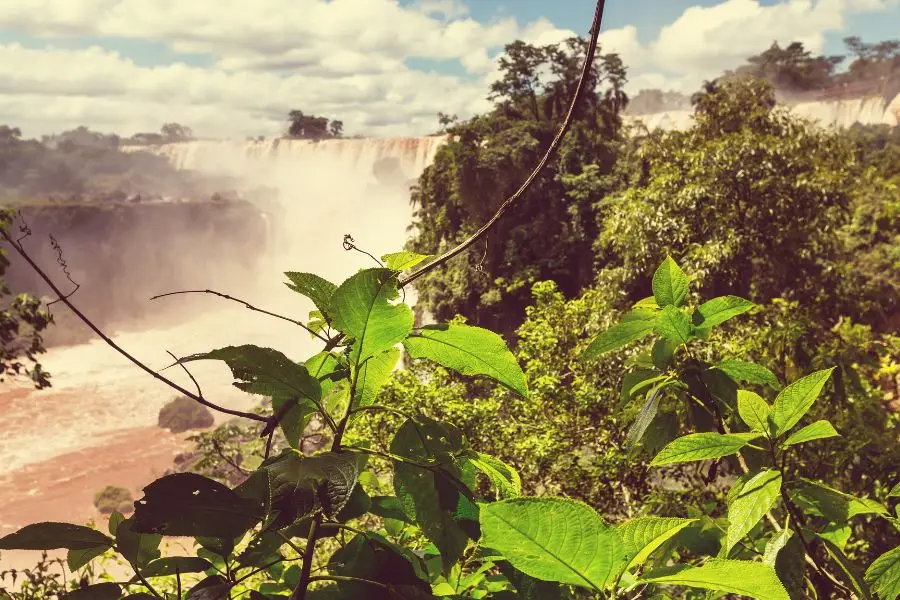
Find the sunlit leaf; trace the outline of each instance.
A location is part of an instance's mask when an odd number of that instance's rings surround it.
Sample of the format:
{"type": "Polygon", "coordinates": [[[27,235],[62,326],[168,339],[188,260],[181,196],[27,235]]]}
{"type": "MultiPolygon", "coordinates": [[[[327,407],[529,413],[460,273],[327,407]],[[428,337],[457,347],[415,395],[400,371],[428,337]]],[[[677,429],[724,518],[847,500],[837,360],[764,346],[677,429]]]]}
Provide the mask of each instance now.
{"type": "Polygon", "coordinates": [[[768,435],[770,429],[769,424],[769,419],[772,408],[764,399],[754,392],[743,390],[737,390],[737,403],[739,416],[747,426],[754,430],[768,435]]]}
{"type": "Polygon", "coordinates": [[[330,299],[337,288],[336,285],[315,274],[298,272],[286,272],[285,274],[291,282],[285,284],[291,289],[311,299],[322,315],[329,315],[330,299]]]}
{"type": "Polygon", "coordinates": [[[782,479],[781,473],[773,469],[765,469],[742,480],[740,486],[735,485],[728,497],[728,526],[725,547],[726,554],[746,535],[747,535],[766,513],[773,508],[780,496],[782,479]]]}
{"type": "Polygon", "coordinates": [[[881,555],[870,565],[865,574],[865,580],[876,594],[883,600],[893,600],[900,596],[900,546],[881,555]]]}
{"type": "Polygon", "coordinates": [[[638,583],[654,583],[697,588],[742,595],[759,600],[790,600],[790,597],[772,567],[764,563],[739,560],[712,559],[700,566],[679,566],[657,569],[639,578],[638,583]]]}
{"type": "Polygon", "coordinates": [[[625,546],[626,553],[630,559],[628,569],[644,563],[650,555],[664,543],[686,527],[698,521],[695,519],[654,517],[636,517],[616,526],[617,531],[625,546]]]}
{"type": "Polygon", "coordinates": [[[521,495],[521,480],[517,471],[512,467],[497,458],[478,452],[474,458],[470,457],[469,459],[474,466],[488,477],[492,484],[498,491],[500,499],[507,499],[517,497],[521,495]]]}
{"type": "Polygon", "coordinates": [[[390,348],[365,360],[359,367],[356,379],[354,402],[354,407],[362,407],[374,404],[380,390],[392,372],[400,357],[400,350],[396,348],[390,348]]]}
{"type": "Polygon", "coordinates": [[[680,309],[672,305],[667,305],[662,311],[656,321],[655,330],[665,338],[677,346],[687,344],[694,334],[694,328],[690,321],[690,318],[680,309]]]}
{"type": "Polygon", "coordinates": [[[671,257],[667,257],[655,272],[652,278],[652,288],[655,301],[659,307],[664,308],[668,305],[682,306],[687,296],[689,288],[689,279],[677,264],[671,257]]]}
{"type": "Polygon", "coordinates": [[[382,256],[381,259],[388,269],[399,272],[411,269],[429,258],[429,255],[425,255],[412,252],[403,251],[403,252],[392,253],[382,256]]]}
{"type": "Polygon", "coordinates": [[[780,383],[775,375],[768,369],[756,363],[734,359],[720,361],[713,367],[723,372],[736,381],[753,384],[766,385],[776,389],[780,388],[780,383]]]}
{"type": "Polygon", "coordinates": [[[624,322],[614,325],[597,336],[583,353],[582,360],[588,360],[596,358],[605,353],[615,350],[644,337],[654,330],[655,321],[649,320],[636,320],[624,322]]]}
{"type": "Polygon", "coordinates": [[[793,427],[808,411],[821,392],[825,384],[829,378],[834,368],[830,368],[813,373],[790,384],[779,393],[775,400],[772,411],[772,420],[776,427],[776,435],[781,435],[793,427]]]}
{"type": "Polygon", "coordinates": [[[694,324],[697,328],[708,329],[724,322],[749,310],[755,306],[752,302],[736,296],[722,296],[710,300],[702,304],[695,312],[693,318],[694,324]]]}
{"type": "Polygon", "coordinates": [[[749,443],[751,439],[746,436],[737,434],[721,434],[709,432],[691,434],[677,438],[660,451],[651,463],[652,467],[670,464],[718,458],[734,454],[749,443]]]}
{"type": "Polygon", "coordinates": [[[804,427],[790,435],[782,444],[785,447],[814,440],[835,437],[840,435],[834,428],[828,420],[819,420],[804,427]]]}

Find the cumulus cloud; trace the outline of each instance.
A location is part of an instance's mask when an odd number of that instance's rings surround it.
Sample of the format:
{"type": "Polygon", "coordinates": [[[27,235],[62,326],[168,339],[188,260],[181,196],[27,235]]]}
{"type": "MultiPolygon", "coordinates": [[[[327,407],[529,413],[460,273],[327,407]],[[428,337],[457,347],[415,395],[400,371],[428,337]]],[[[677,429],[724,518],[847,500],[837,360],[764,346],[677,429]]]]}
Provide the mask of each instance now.
{"type": "MultiPolygon", "coordinates": [[[[467,115],[487,109],[487,86],[497,75],[497,60],[505,44],[519,38],[537,44],[555,43],[579,32],[559,27],[546,17],[524,24],[509,16],[479,23],[462,0],[421,0],[403,4],[395,0],[195,0],[18,0],[0,3],[0,28],[31,37],[30,47],[14,44],[0,45],[0,121],[19,125],[31,136],[81,124],[122,133],[155,129],[163,122],[176,120],[207,136],[276,134],[283,131],[286,112],[294,108],[343,120],[346,132],[379,135],[414,135],[433,131],[438,111],[467,115]],[[184,62],[145,67],[112,50],[118,39],[159,43],[184,56],[184,62]],[[451,75],[409,66],[416,60],[458,63],[464,73],[451,75]],[[103,45],[80,49],[53,48],[54,41],[73,37],[103,41],[103,45]],[[191,66],[189,54],[202,56],[205,66],[191,66]],[[47,43],[35,49],[34,39],[47,43]]],[[[899,0],[788,0],[763,6],[756,0],[725,0],[714,6],[688,8],[674,21],[661,29],[651,43],[642,44],[633,24],[601,33],[602,51],[619,53],[631,71],[630,91],[657,86],[691,92],[701,81],[735,65],[772,42],[802,41],[814,51],[821,50],[826,33],[842,30],[848,14],[896,8],[899,0]]]]}

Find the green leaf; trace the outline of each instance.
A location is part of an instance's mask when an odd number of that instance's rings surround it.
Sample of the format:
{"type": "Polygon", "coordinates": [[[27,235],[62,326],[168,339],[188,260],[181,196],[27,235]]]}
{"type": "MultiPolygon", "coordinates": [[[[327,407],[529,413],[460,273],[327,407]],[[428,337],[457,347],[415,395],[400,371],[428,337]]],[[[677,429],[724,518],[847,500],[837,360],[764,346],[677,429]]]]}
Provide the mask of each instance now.
{"type": "Polygon", "coordinates": [[[120,600],[122,592],[121,588],[117,583],[105,582],[84,587],[62,595],[62,600],[120,600]]]}
{"type": "Polygon", "coordinates": [[[654,329],[654,321],[635,320],[620,323],[613,326],[598,335],[591,343],[581,356],[582,360],[590,360],[608,352],[618,349],[649,334],[654,329]]]}
{"type": "Polygon", "coordinates": [[[739,297],[730,295],[712,299],[701,305],[694,314],[693,320],[694,324],[697,328],[708,329],[724,322],[753,308],[754,304],[749,301],[739,297]]]}
{"type": "Polygon", "coordinates": [[[655,301],[659,307],[664,308],[668,305],[681,306],[687,297],[689,286],[689,279],[673,259],[668,256],[654,274],[652,280],[652,289],[655,301]]]}
{"type": "Polygon", "coordinates": [[[386,254],[380,258],[389,270],[400,272],[411,269],[429,258],[429,255],[425,255],[412,252],[403,251],[395,253],[386,254]]]}
{"type": "Polygon", "coordinates": [[[605,524],[596,512],[585,504],[562,498],[520,498],[483,505],[481,510],[482,544],[501,553],[517,569],[528,575],[539,579],[603,590],[621,570],[627,561],[625,546],[615,529],[605,524]]]}
{"type": "Polygon", "coordinates": [[[776,435],[781,435],[794,426],[808,411],[821,392],[825,384],[829,378],[834,368],[823,370],[815,372],[792,383],[783,389],[776,398],[772,412],[772,419],[776,427],[776,435]]]}
{"type": "Polygon", "coordinates": [[[376,269],[363,270],[350,277],[339,286],[331,298],[334,325],[345,334],[355,339],[351,355],[353,362],[358,364],[370,357],[390,348],[405,338],[412,330],[414,318],[411,309],[405,304],[395,304],[391,302],[399,296],[396,275],[391,269],[376,269]]]}
{"type": "Polygon", "coordinates": [[[236,381],[234,386],[248,393],[269,396],[298,396],[316,400],[320,400],[321,392],[319,382],[309,374],[305,366],[294,362],[277,350],[250,345],[224,347],[207,353],[196,354],[179,359],[178,363],[185,363],[200,360],[222,360],[228,365],[236,381]]]}
{"type": "Polygon", "coordinates": [[[186,600],[229,600],[232,584],[219,575],[212,575],[202,580],[189,591],[186,600]]]}
{"type": "Polygon", "coordinates": [[[895,600],[900,594],[900,546],[881,555],[870,565],[865,574],[864,579],[882,600],[895,600]]]}
{"type": "Polygon", "coordinates": [[[277,522],[279,526],[287,526],[302,517],[311,515],[321,507],[327,516],[331,518],[343,509],[349,500],[356,485],[360,467],[360,457],[352,453],[340,453],[330,452],[308,457],[293,452],[284,459],[264,467],[269,472],[272,492],[272,506],[282,512],[282,516],[277,522]]]}
{"type": "Polygon", "coordinates": [[[658,385],[650,393],[632,425],[629,429],[626,436],[626,449],[631,450],[639,443],[657,414],[661,398],[662,385],[658,385]]]}
{"type": "Polygon", "coordinates": [[[114,511],[109,515],[108,526],[108,530],[111,536],[115,536],[118,525],[125,520],[124,515],[118,511],[114,511]]]}
{"type": "Polygon", "coordinates": [[[158,534],[140,532],[135,530],[134,523],[134,516],[120,523],[117,528],[116,537],[117,550],[128,562],[136,566],[141,567],[160,557],[159,547],[163,537],[158,534]]]}
{"type": "Polygon", "coordinates": [[[767,368],[752,362],[732,359],[721,361],[712,367],[723,372],[737,382],[741,382],[760,385],[767,385],[775,389],[780,388],[780,383],[775,375],[767,368]]]}
{"type": "Polygon", "coordinates": [[[656,341],[652,347],[651,352],[651,357],[653,362],[657,369],[664,371],[667,369],[673,358],[677,346],[669,340],[664,338],[656,341]]]}
{"type": "Polygon", "coordinates": [[[872,600],[871,592],[868,585],[863,577],[856,567],[844,553],[841,549],[828,539],[822,538],[824,547],[834,563],[838,565],[845,581],[850,584],[860,600],[872,600]]]}
{"type": "Polygon", "coordinates": [[[498,492],[498,496],[502,499],[507,499],[521,496],[521,480],[517,471],[512,467],[500,460],[489,455],[477,452],[475,458],[469,458],[472,464],[480,471],[486,475],[498,492]]]}
{"type": "Polygon", "coordinates": [[[133,531],[143,533],[157,533],[170,536],[198,536],[220,538],[234,538],[246,532],[262,518],[262,507],[257,501],[243,498],[219,482],[193,473],[176,473],[159,478],[144,488],[144,497],[136,502],[136,509],[133,518],[133,531]]]}
{"type": "Polygon", "coordinates": [[[774,568],[776,563],[779,552],[786,546],[793,532],[787,526],[776,535],[770,539],[765,548],[763,558],[764,563],[774,568]]]}
{"type": "Polygon", "coordinates": [[[887,495],[887,498],[896,497],[900,497],[900,482],[897,482],[889,492],[887,495]]]}
{"type": "Polygon", "coordinates": [[[629,372],[624,376],[620,393],[620,399],[615,409],[618,410],[628,402],[639,391],[651,385],[655,382],[665,378],[665,376],[655,369],[639,369],[629,372]]]}
{"type": "Polygon", "coordinates": [[[67,564],[70,570],[74,572],[86,565],[92,560],[104,554],[104,553],[111,548],[107,545],[87,549],[69,550],[67,554],[67,564]]]}
{"type": "Polygon", "coordinates": [[[780,496],[782,477],[779,471],[771,469],[765,469],[745,479],[733,495],[729,493],[728,514],[728,527],[724,549],[726,555],[744,536],[748,534],[764,515],[773,507],[780,496]]]}
{"type": "Polygon", "coordinates": [[[165,557],[150,562],[140,573],[145,577],[154,577],[175,575],[177,573],[183,574],[188,573],[200,573],[212,568],[213,566],[210,562],[204,559],[196,557],[165,557]]]}
{"type": "Polygon", "coordinates": [[[523,396],[527,396],[528,392],[525,376],[515,357],[510,351],[501,336],[486,329],[462,324],[429,325],[415,332],[404,341],[404,346],[412,358],[426,358],[464,375],[484,375],[490,377],[523,396]]]}
{"type": "Polygon", "coordinates": [[[418,556],[376,534],[366,536],[357,535],[332,555],[328,563],[328,570],[332,575],[358,578],[400,588],[400,594],[369,584],[345,581],[337,583],[346,598],[364,598],[368,600],[399,600],[403,598],[431,598],[431,588],[424,579],[426,575],[424,567],[418,556]]]}
{"type": "Polygon", "coordinates": [[[693,337],[694,329],[688,316],[680,309],[672,305],[664,307],[657,320],[655,326],[656,332],[677,346],[684,345],[693,337]]]}
{"type": "Polygon", "coordinates": [[[830,422],[826,420],[820,420],[806,426],[790,435],[781,446],[786,447],[818,439],[834,437],[839,435],[830,422]]]}
{"type": "Polygon", "coordinates": [[[878,514],[884,516],[888,514],[887,509],[879,502],[869,499],[858,498],[835,489],[818,482],[799,477],[789,491],[791,498],[802,509],[810,514],[824,516],[833,522],[842,524],[854,517],[861,514],[878,514]]]}
{"type": "Polygon", "coordinates": [[[291,289],[311,299],[322,315],[329,315],[330,301],[337,287],[332,283],[315,274],[298,272],[286,272],[285,275],[290,279],[290,283],[285,284],[291,289]]]}
{"type": "Polygon", "coordinates": [[[627,567],[629,569],[643,564],[655,550],[686,527],[697,521],[697,519],[651,517],[637,517],[615,526],[625,546],[626,553],[631,559],[627,567]]]}
{"type": "Polygon", "coordinates": [[[396,348],[391,348],[365,360],[359,367],[356,383],[354,401],[354,407],[362,407],[374,404],[379,392],[396,365],[400,357],[400,350],[396,348]]]}
{"type": "Polygon", "coordinates": [[[852,533],[851,527],[846,523],[827,523],[816,532],[817,536],[830,542],[843,551],[852,533]]]}
{"type": "Polygon", "coordinates": [[[772,567],[761,562],[721,559],[711,559],[701,566],[682,566],[668,567],[656,570],[638,579],[638,584],[651,583],[685,586],[742,595],[759,600],[790,600],[790,597],[772,567]]]}
{"type": "Polygon", "coordinates": [[[413,524],[413,520],[407,515],[400,500],[393,496],[372,496],[371,513],[386,519],[391,519],[404,522],[409,524],[413,524]]]}
{"type": "Polygon", "coordinates": [[[721,434],[710,432],[703,432],[686,435],[676,439],[666,446],[651,462],[651,466],[658,466],[677,463],[711,459],[732,455],[748,444],[751,440],[746,436],[738,434],[721,434]]]}
{"type": "Polygon", "coordinates": [[[755,431],[762,433],[768,436],[770,430],[769,423],[769,418],[772,408],[764,399],[754,392],[743,390],[737,390],[737,398],[738,412],[740,417],[748,427],[755,431]]]}
{"type": "Polygon", "coordinates": [[[94,548],[99,546],[112,547],[113,540],[97,530],[82,526],[65,523],[51,522],[42,522],[28,525],[15,532],[0,538],[0,550],[50,550],[54,549],[85,550],[94,548]]]}

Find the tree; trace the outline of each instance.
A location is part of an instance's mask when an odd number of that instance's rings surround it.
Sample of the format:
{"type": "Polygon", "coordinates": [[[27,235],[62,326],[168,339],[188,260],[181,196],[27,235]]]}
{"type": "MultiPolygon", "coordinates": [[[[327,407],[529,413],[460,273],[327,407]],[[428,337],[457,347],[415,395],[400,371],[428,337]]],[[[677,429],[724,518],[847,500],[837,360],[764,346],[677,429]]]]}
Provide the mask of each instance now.
{"type": "Polygon", "coordinates": [[[290,110],[288,117],[290,124],[288,131],[288,136],[296,138],[302,139],[319,140],[343,137],[343,122],[335,120],[330,122],[328,118],[305,114],[299,110],[290,110]]]}
{"type": "MultiPolygon", "coordinates": [[[[52,317],[40,300],[27,294],[19,294],[10,298],[11,292],[2,279],[10,263],[2,246],[0,246],[0,383],[11,377],[16,378],[23,376],[30,378],[38,389],[50,386],[50,374],[43,370],[36,357],[45,352],[41,334],[52,321],[52,317]]],[[[16,237],[11,231],[14,213],[8,210],[0,210],[0,233],[7,241],[16,237]]]]}
{"type": "Polygon", "coordinates": [[[194,138],[191,128],[173,122],[162,125],[161,132],[167,143],[186,141],[194,138]]]}
{"type": "Polygon", "coordinates": [[[741,75],[748,75],[760,78],[771,83],[779,90],[790,92],[823,89],[832,85],[836,67],[845,59],[841,56],[813,56],[801,42],[793,42],[783,48],[775,41],[770,48],[760,54],[748,58],[746,64],[738,68],[735,73],[741,75]]]}
{"type": "MultiPolygon", "coordinates": [[[[583,193],[588,186],[601,196],[616,187],[616,152],[623,139],[621,115],[628,98],[624,95],[625,69],[616,55],[600,55],[588,74],[586,95],[575,113],[570,133],[560,150],[522,200],[516,211],[462,260],[450,264],[440,276],[426,276],[417,283],[420,302],[438,318],[450,318],[459,313],[477,324],[511,334],[522,320],[532,282],[552,278],[566,295],[572,296],[593,280],[592,241],[596,235],[595,198],[583,193]]],[[[535,165],[554,136],[579,79],[586,41],[575,37],[557,46],[538,47],[520,41],[510,44],[500,62],[501,76],[490,88],[495,110],[447,128],[451,138],[438,152],[433,165],[425,171],[413,193],[416,235],[408,247],[413,251],[431,254],[456,243],[482,225],[535,165]]]]}

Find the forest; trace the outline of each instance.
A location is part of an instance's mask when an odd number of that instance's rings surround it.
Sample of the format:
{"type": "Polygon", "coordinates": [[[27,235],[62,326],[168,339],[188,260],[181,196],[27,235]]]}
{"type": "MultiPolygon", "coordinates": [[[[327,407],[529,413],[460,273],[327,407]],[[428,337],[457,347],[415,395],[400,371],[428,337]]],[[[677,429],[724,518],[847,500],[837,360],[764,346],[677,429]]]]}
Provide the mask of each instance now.
{"type": "MultiPolygon", "coordinates": [[[[12,598],[243,600],[361,598],[377,600],[484,599],[846,598],[892,600],[900,596],[900,143],[900,126],[858,126],[843,131],[822,129],[775,102],[781,88],[824,89],[847,77],[894,77],[899,44],[847,41],[854,58],[846,71],[837,72],[838,58],[812,56],[798,44],[771,48],[704,86],[689,99],[696,121],[687,131],[650,131],[625,123],[627,68],[619,56],[596,49],[596,36],[552,46],[510,43],[490,92],[493,110],[463,121],[441,115],[449,138],[412,190],[413,236],[406,246],[373,262],[361,254],[360,270],[339,284],[315,275],[315,256],[285,275],[286,284],[316,307],[300,325],[322,350],[299,363],[275,349],[241,344],[177,359],[179,369],[205,359],[227,363],[239,389],[260,397],[259,408],[193,437],[197,451],[180,468],[147,485],[132,510],[113,511],[107,528],[44,521],[0,538],[0,549],[67,550],[68,578],[37,567],[12,598]],[[193,555],[162,555],[164,537],[193,537],[193,555]],[[566,134],[530,186],[520,188],[562,130],[566,134]],[[104,570],[113,563],[129,567],[129,580],[117,579],[104,570]],[[436,323],[420,326],[414,313],[425,309],[436,323]],[[404,302],[407,285],[419,294],[414,308],[404,302]],[[502,216],[486,234],[479,231],[499,210],[502,216]],[[443,256],[473,239],[458,256],[443,256]]],[[[0,366],[6,375],[40,377],[41,332],[52,325],[42,304],[21,294],[0,315],[0,366]]],[[[3,216],[4,264],[28,254],[17,242],[14,213],[3,216]]],[[[215,410],[204,394],[167,382],[181,394],[215,410]]],[[[340,136],[342,127],[324,122],[319,137],[340,136]]]]}

